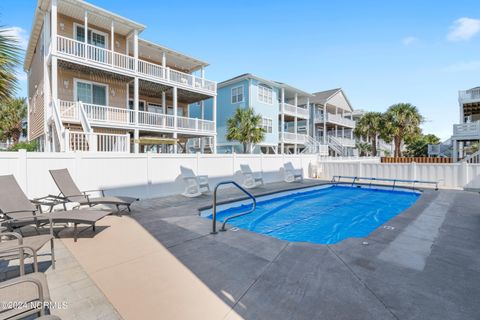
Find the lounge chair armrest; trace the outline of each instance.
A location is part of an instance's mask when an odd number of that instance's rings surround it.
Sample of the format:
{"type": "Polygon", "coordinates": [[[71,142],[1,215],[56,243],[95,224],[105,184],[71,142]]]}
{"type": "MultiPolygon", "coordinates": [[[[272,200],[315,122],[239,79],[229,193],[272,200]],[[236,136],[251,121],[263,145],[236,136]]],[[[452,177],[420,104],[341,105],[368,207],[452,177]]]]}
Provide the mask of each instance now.
{"type": "Polygon", "coordinates": [[[0,249],[0,254],[9,254],[7,253],[18,251],[19,253],[20,264],[21,270],[21,274],[24,274],[25,270],[24,269],[24,264],[23,262],[26,249],[31,252],[31,256],[33,256],[34,264],[34,268],[35,272],[38,272],[38,260],[37,253],[33,247],[21,244],[18,245],[14,246],[13,246],[7,249],[0,249]]]}
{"type": "Polygon", "coordinates": [[[200,181],[204,182],[208,182],[208,175],[200,175],[198,176],[197,176],[199,180],[200,181]]]}
{"type": "MultiPolygon", "coordinates": [[[[18,243],[20,246],[23,242],[23,236],[16,232],[0,232],[0,238],[3,238],[4,237],[18,239],[18,243]]],[[[0,240],[1,243],[1,239],[0,240]]]]}
{"type": "MultiPolygon", "coordinates": [[[[26,217],[10,219],[3,221],[7,224],[12,224],[25,222],[26,223],[30,222],[32,224],[37,224],[38,222],[38,218],[45,219],[43,218],[48,218],[49,228],[50,234],[53,238],[53,222],[52,217],[45,215],[47,214],[42,214],[40,215],[34,215],[31,217],[26,217]]],[[[23,212],[25,211],[20,211],[23,212]]]]}
{"type": "Polygon", "coordinates": [[[105,194],[105,190],[103,189],[97,189],[95,190],[88,190],[82,191],[82,192],[84,196],[88,196],[87,193],[100,192],[104,198],[105,194]]]}
{"type": "Polygon", "coordinates": [[[8,287],[15,286],[20,284],[29,282],[33,283],[37,286],[38,292],[39,302],[44,302],[45,301],[44,296],[42,283],[38,280],[31,277],[25,276],[15,279],[7,280],[8,283],[0,283],[0,290],[8,287]]]}

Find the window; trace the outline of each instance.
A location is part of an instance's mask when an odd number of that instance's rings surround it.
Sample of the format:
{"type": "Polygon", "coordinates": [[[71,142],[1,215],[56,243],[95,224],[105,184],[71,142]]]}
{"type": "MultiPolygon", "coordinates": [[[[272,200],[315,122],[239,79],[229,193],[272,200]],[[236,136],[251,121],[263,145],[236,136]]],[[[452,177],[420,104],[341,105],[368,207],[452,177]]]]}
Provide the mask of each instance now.
{"type": "Polygon", "coordinates": [[[261,102],[269,104],[273,104],[273,90],[270,88],[264,85],[259,85],[258,88],[258,100],[261,102]]]}
{"type": "MultiPolygon", "coordinates": [[[[88,43],[95,46],[103,48],[106,48],[106,34],[95,30],[89,29],[88,32],[88,43]]],[[[85,36],[84,27],[79,25],[76,25],[75,31],[76,31],[75,35],[77,41],[84,42],[85,40],[85,36]]]]}
{"type": "Polygon", "coordinates": [[[85,103],[99,105],[107,105],[107,85],[96,84],[88,82],[80,81],[76,81],[76,97],[77,101],[81,101],[85,103]]]}
{"type": "Polygon", "coordinates": [[[163,114],[163,108],[162,106],[158,104],[148,103],[148,111],[150,112],[163,114]]]}
{"type": "Polygon", "coordinates": [[[272,133],[273,127],[273,123],[272,119],[268,118],[262,118],[262,123],[261,127],[265,130],[266,133],[272,133]]]}
{"type": "Polygon", "coordinates": [[[239,86],[231,89],[231,102],[234,103],[238,103],[243,102],[244,98],[244,88],[243,86],[239,86]]]}

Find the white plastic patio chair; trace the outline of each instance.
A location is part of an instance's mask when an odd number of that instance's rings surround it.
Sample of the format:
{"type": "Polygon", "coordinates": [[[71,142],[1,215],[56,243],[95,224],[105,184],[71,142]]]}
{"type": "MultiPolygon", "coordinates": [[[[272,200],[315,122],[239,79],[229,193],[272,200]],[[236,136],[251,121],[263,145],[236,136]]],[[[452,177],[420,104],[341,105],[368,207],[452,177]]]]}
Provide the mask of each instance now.
{"type": "Polygon", "coordinates": [[[185,182],[187,184],[184,193],[181,194],[187,197],[195,197],[199,196],[203,193],[211,191],[208,182],[208,175],[202,175],[196,176],[192,169],[186,167],[180,166],[181,174],[182,178],[185,182]]]}
{"type": "Polygon", "coordinates": [[[284,180],[286,182],[302,182],[303,180],[303,169],[295,169],[292,164],[293,163],[289,162],[284,164],[284,171],[285,175],[284,180]]]}
{"type": "Polygon", "coordinates": [[[242,175],[244,176],[244,180],[243,185],[246,188],[255,188],[261,185],[264,185],[263,177],[261,172],[253,172],[248,164],[241,164],[240,166],[242,175]]]}

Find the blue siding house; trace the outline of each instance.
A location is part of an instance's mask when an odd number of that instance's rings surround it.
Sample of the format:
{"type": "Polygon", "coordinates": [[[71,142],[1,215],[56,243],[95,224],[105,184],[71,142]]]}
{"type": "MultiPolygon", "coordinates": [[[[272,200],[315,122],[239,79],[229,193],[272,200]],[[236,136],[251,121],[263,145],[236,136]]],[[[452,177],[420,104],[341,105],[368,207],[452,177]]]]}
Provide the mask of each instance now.
{"type": "MultiPolygon", "coordinates": [[[[264,79],[252,74],[243,74],[218,84],[217,91],[217,153],[243,152],[243,147],[236,141],[227,141],[226,136],[228,119],[232,117],[237,108],[252,108],[258,114],[262,115],[262,126],[266,131],[264,140],[254,147],[253,153],[298,153],[310,150],[316,143],[309,135],[309,126],[307,125],[310,115],[308,102],[302,106],[298,105],[299,100],[307,101],[313,95],[283,83],[264,79]]],[[[189,116],[201,118],[202,111],[205,119],[211,119],[212,101],[207,99],[203,105],[190,105],[189,116]]]]}

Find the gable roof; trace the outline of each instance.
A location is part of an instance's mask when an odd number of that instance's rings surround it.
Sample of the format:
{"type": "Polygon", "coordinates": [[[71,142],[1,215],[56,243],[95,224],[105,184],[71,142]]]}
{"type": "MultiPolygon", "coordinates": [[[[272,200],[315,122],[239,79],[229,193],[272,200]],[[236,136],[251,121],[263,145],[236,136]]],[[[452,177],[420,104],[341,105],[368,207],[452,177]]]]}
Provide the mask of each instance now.
{"type": "Polygon", "coordinates": [[[269,80],[262,78],[250,73],[245,73],[229,79],[218,83],[218,87],[220,88],[231,84],[241,80],[250,79],[254,79],[266,84],[276,87],[283,88],[287,90],[293,91],[305,96],[312,96],[311,94],[302,90],[281,82],[270,80],[269,80]]]}
{"type": "Polygon", "coordinates": [[[313,96],[315,96],[311,99],[309,100],[313,103],[316,103],[323,104],[327,102],[329,98],[330,98],[337,93],[337,92],[343,90],[340,88],[334,88],[336,89],[332,89],[324,91],[317,92],[313,93],[313,96]]]}

